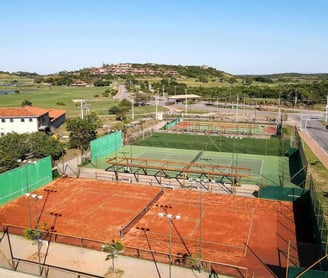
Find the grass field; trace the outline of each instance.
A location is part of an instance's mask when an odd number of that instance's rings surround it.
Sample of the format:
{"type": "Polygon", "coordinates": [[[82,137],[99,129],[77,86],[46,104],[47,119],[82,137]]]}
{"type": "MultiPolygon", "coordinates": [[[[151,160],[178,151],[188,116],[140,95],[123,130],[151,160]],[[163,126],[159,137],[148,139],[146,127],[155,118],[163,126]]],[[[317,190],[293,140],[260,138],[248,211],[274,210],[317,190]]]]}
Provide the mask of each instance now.
{"type": "MultiPolygon", "coordinates": [[[[67,118],[78,117],[80,113],[79,107],[80,103],[74,103],[73,100],[85,99],[89,101],[89,107],[91,112],[95,112],[99,115],[108,115],[108,109],[119,102],[115,100],[111,96],[107,97],[103,97],[102,94],[109,87],[85,87],[81,88],[64,86],[57,87],[41,86],[34,86],[35,87],[25,86],[20,88],[19,86],[15,87],[0,87],[4,90],[19,90],[20,94],[6,94],[0,95],[0,107],[20,107],[22,102],[25,100],[31,101],[33,106],[44,108],[50,108],[66,110],[66,114],[67,118]]],[[[155,113],[155,106],[144,106],[142,107],[136,107],[134,110],[135,115],[147,113],[155,113]]],[[[166,108],[158,107],[158,111],[166,111],[166,108]]]]}
{"type": "Polygon", "coordinates": [[[0,97],[1,103],[1,107],[17,107],[21,106],[22,101],[27,100],[31,101],[33,106],[45,108],[54,108],[66,110],[68,117],[75,117],[79,115],[79,103],[74,103],[73,99],[85,99],[90,100],[90,111],[96,111],[100,114],[108,114],[108,109],[112,106],[114,102],[111,97],[101,97],[101,94],[107,88],[100,88],[96,87],[88,88],[62,87],[45,87],[43,86],[39,88],[28,88],[20,89],[20,94],[2,95],[0,97]],[[93,97],[98,94],[100,97],[93,97]]]}

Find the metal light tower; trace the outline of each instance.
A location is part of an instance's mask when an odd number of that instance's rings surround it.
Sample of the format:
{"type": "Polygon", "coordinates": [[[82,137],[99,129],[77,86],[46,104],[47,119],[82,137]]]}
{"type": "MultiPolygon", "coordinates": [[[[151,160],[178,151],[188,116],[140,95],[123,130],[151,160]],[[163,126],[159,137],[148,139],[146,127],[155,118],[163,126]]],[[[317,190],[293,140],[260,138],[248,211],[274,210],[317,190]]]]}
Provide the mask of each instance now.
{"type": "Polygon", "coordinates": [[[181,216],[180,215],[176,215],[161,213],[161,212],[157,214],[159,215],[157,216],[162,217],[166,217],[168,221],[169,227],[169,278],[173,277],[172,276],[171,268],[172,264],[172,254],[171,256],[172,250],[171,252],[172,246],[172,224],[173,220],[180,220],[181,218],[181,216]]]}
{"type": "Polygon", "coordinates": [[[155,120],[159,119],[158,118],[158,114],[157,116],[158,112],[158,96],[159,92],[157,90],[157,94],[155,96],[155,120]]]}
{"type": "Polygon", "coordinates": [[[133,121],[134,119],[134,97],[135,96],[131,95],[132,109],[131,108],[132,112],[132,113],[131,117],[133,121]]]}
{"type": "Polygon", "coordinates": [[[31,233],[32,231],[32,226],[31,228],[32,223],[31,216],[31,212],[29,200],[30,198],[34,200],[35,202],[35,222],[36,236],[35,241],[37,242],[38,252],[38,256],[39,272],[40,276],[42,275],[41,260],[40,252],[42,247],[42,243],[43,241],[39,238],[38,225],[39,220],[39,216],[37,208],[37,201],[43,199],[43,195],[32,194],[30,193],[25,193],[25,195],[28,199],[28,204],[29,218],[31,233]]]}
{"type": "Polygon", "coordinates": [[[202,189],[200,186],[200,225],[199,230],[200,228],[199,232],[200,234],[199,243],[199,269],[201,272],[202,268],[201,260],[202,258],[202,189]]]}
{"type": "Polygon", "coordinates": [[[237,94],[236,110],[236,122],[238,122],[238,118],[239,110],[238,112],[239,104],[239,95],[237,94]]]}
{"type": "Polygon", "coordinates": [[[326,110],[325,121],[327,125],[328,117],[328,96],[327,94],[327,99],[326,110]]]}
{"type": "Polygon", "coordinates": [[[185,89],[185,115],[187,115],[187,108],[188,110],[187,105],[188,107],[187,100],[187,89],[185,89]]]}
{"type": "MultiPolygon", "coordinates": [[[[35,202],[35,228],[37,228],[39,215],[38,216],[37,205],[37,201],[43,199],[43,195],[32,194],[30,193],[25,193],[25,195],[28,199],[33,199],[35,202]]],[[[29,201],[28,200],[28,204],[29,216],[30,228],[32,228],[31,212],[29,201]]]]}

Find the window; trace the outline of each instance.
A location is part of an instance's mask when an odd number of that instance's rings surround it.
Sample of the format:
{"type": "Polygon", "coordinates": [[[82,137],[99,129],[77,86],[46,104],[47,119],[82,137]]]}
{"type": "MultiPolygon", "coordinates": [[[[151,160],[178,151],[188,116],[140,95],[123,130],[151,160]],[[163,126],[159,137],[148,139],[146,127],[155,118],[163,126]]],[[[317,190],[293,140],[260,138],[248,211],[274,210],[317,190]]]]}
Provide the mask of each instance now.
{"type": "Polygon", "coordinates": [[[12,118],[11,117],[10,122],[14,122],[14,119],[12,118]]]}
{"type": "Polygon", "coordinates": [[[23,118],[21,118],[21,122],[25,122],[25,119],[23,118]]]}
{"type": "Polygon", "coordinates": [[[6,119],[1,119],[1,123],[2,121],[4,124],[5,120],[6,119]]]}
{"type": "Polygon", "coordinates": [[[0,134],[0,137],[5,135],[4,134],[2,131],[0,134]]]}
{"type": "Polygon", "coordinates": [[[32,122],[34,120],[31,118],[29,118],[29,122],[32,122]]]}

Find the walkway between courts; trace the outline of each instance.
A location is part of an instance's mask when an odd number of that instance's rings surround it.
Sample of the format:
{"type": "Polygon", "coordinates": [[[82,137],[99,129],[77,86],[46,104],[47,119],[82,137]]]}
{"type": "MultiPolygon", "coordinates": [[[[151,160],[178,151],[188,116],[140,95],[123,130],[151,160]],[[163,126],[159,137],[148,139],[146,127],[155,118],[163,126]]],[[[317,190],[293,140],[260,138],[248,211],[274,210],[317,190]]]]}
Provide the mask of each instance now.
{"type": "MultiPolygon", "coordinates": [[[[46,261],[47,264],[101,276],[104,276],[111,266],[111,260],[106,261],[106,252],[98,251],[56,243],[50,243],[46,261]]],[[[169,277],[169,265],[119,255],[114,262],[116,268],[124,271],[122,278],[160,278],[169,277]]],[[[7,270],[10,266],[8,259],[10,256],[8,240],[4,237],[0,244],[0,266],[7,269],[0,269],[0,277],[18,277],[25,278],[38,276],[39,270],[38,264],[27,264],[22,262],[18,265],[17,272],[12,272],[7,270]],[[23,273],[29,273],[33,275],[27,275],[23,273]]],[[[37,244],[33,244],[29,241],[20,236],[10,235],[10,239],[14,257],[22,259],[26,259],[38,261],[37,244]]],[[[200,272],[182,267],[172,266],[172,277],[195,278],[205,278],[209,277],[209,273],[204,272],[200,272]]],[[[50,271],[48,277],[71,277],[73,275],[62,271],[50,271]]],[[[41,261],[44,258],[46,249],[45,243],[40,249],[41,261]]],[[[80,277],[88,277],[82,275],[80,277]]],[[[223,277],[221,274],[219,277],[223,277]]]]}

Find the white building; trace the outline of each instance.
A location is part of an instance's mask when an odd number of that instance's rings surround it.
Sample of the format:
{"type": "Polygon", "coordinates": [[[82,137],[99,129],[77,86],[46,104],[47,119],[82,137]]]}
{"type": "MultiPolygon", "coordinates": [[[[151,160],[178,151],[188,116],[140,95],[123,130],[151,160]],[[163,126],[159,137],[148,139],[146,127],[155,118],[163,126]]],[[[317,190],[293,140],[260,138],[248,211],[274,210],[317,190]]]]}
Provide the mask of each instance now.
{"type": "Polygon", "coordinates": [[[61,110],[51,109],[46,109],[29,106],[24,107],[6,108],[0,108],[0,137],[8,133],[15,132],[20,134],[25,133],[30,133],[40,131],[49,132],[47,131],[52,131],[63,123],[65,122],[65,111],[61,110]]]}

